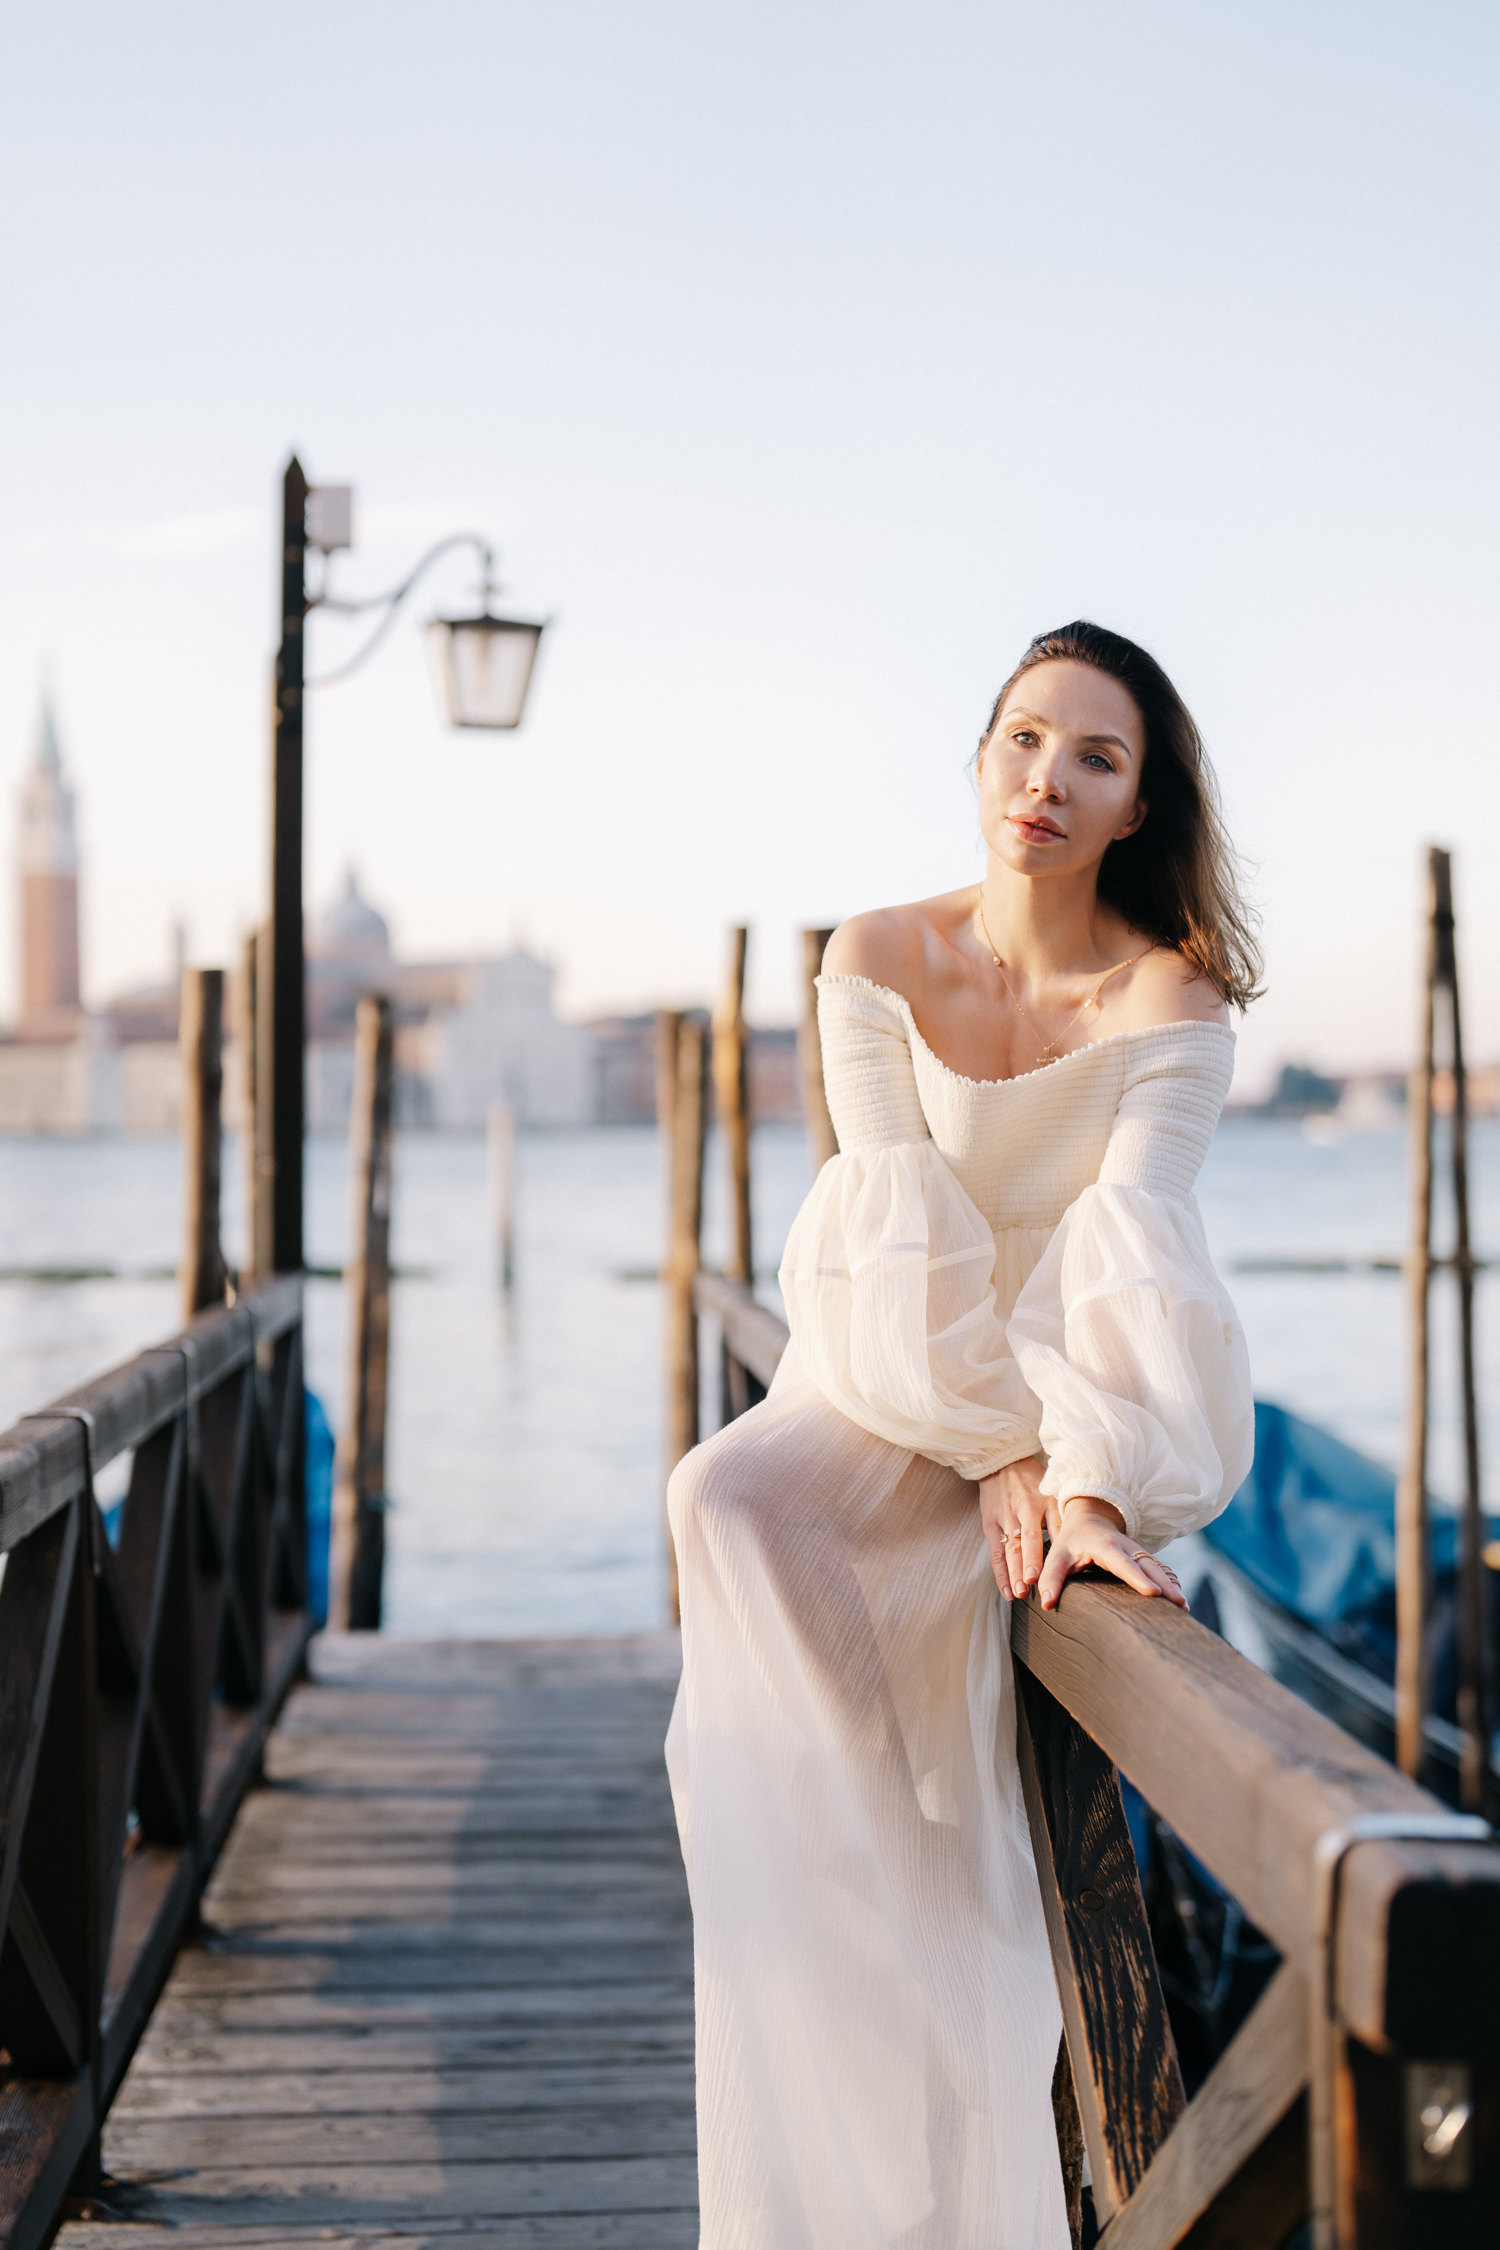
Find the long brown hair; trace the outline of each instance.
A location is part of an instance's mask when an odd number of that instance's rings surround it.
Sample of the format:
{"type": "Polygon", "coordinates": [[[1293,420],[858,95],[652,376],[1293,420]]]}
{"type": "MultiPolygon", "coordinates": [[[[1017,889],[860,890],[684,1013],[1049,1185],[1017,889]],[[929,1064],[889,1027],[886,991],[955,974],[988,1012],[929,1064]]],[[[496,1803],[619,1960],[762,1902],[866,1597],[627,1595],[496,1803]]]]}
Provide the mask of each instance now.
{"type": "Polygon", "coordinates": [[[988,744],[1008,694],[1025,672],[1046,661],[1065,660],[1087,665],[1119,681],[1141,714],[1147,744],[1141,789],[1149,809],[1133,835],[1110,844],[1099,867],[1098,896],[1140,930],[1180,953],[1225,999],[1242,1010],[1260,994],[1263,965],[1257,934],[1258,917],[1242,894],[1240,860],[1222,821],[1217,785],[1199,730],[1169,677],[1149,653],[1128,639],[1083,619],[1035,637],[996,699],[980,745],[988,744]]]}

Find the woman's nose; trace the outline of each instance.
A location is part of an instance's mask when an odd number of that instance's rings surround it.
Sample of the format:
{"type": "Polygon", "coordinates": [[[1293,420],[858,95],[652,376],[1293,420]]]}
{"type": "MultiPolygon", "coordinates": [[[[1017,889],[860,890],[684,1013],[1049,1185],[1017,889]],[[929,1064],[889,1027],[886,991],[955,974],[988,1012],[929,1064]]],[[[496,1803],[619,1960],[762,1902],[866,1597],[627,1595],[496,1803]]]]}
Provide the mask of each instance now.
{"type": "Polygon", "coordinates": [[[1031,794],[1060,801],[1064,794],[1060,762],[1052,758],[1042,758],[1032,768],[1028,781],[1028,788],[1031,794]]]}

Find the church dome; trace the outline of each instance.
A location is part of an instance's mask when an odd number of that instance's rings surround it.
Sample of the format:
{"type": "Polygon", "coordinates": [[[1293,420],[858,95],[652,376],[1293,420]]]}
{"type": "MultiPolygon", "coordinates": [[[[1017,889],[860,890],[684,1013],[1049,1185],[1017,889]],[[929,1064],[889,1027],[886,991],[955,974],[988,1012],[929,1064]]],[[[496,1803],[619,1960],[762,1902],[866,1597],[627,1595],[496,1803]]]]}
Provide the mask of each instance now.
{"type": "Polygon", "coordinates": [[[315,918],[310,936],[310,952],[317,958],[366,962],[385,962],[391,958],[390,933],[385,919],[360,893],[357,876],[352,866],[347,872],[344,891],[315,918]]]}

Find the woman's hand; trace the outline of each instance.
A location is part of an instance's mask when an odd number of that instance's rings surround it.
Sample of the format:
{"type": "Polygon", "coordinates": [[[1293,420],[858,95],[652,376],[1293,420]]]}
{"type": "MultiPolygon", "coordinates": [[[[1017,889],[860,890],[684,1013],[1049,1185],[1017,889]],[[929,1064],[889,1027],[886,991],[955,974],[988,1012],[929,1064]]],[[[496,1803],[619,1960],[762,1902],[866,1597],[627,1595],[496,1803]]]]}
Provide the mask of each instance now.
{"type": "Polygon", "coordinates": [[[1004,1598],[1023,1598],[1042,1576],[1044,1565],[1044,1526],[1056,1539],[1058,1522],[1055,1504],[1042,1495],[1039,1488],[1045,1465],[1039,1455],[1009,1465],[980,1482],[981,1518],[998,1587],[1004,1598]]]}
{"type": "Polygon", "coordinates": [[[1187,1610],[1189,1606],[1172,1569],[1141,1550],[1138,1543],[1127,1535],[1119,1511],[1102,1500],[1082,1496],[1069,1502],[1062,1511],[1060,1527],[1053,1527],[1050,1549],[1038,1583],[1043,1608],[1055,1608],[1066,1580],[1077,1571],[1091,1564],[1105,1569],[1134,1590],[1146,1596],[1160,1596],[1187,1610]]]}

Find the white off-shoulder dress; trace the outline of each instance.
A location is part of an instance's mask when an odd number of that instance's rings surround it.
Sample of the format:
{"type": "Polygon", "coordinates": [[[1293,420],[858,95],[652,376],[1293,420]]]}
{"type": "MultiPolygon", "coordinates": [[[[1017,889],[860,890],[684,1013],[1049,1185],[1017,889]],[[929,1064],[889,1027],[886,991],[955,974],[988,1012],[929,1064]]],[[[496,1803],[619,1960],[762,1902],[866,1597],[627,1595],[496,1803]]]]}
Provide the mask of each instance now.
{"type": "Polygon", "coordinates": [[[1049,1495],[1110,1500],[1139,1544],[1153,1549],[1213,1518],[1251,1465],[1253,1414],[1244,1337],[1210,1259],[1192,1191],[1230,1081],[1234,1040],[1227,1027],[1191,1022],[1109,1037],[1017,1080],[976,1082],[951,1071],[926,1045],[902,996],[857,978],[823,976],[818,992],[827,1092],[841,1154],[824,1166],[790,1233],[780,1277],[793,1337],[768,1398],[681,1463],[668,1496],[682,1592],[684,1672],[666,1748],[694,1911],[702,2250],[1065,2250],[1068,2238],[1050,2096],[1061,2021],[1016,1766],[1008,1626],[980,1525],[975,1479],[1040,1451],[1049,1495]]]}

